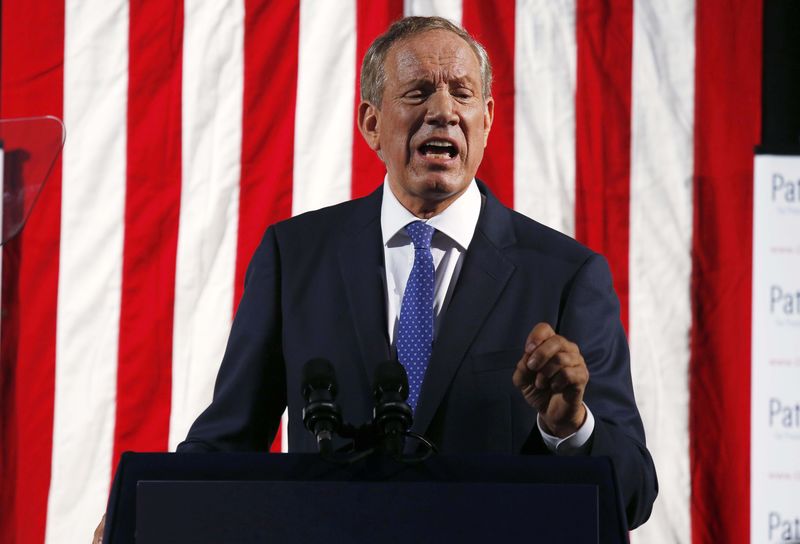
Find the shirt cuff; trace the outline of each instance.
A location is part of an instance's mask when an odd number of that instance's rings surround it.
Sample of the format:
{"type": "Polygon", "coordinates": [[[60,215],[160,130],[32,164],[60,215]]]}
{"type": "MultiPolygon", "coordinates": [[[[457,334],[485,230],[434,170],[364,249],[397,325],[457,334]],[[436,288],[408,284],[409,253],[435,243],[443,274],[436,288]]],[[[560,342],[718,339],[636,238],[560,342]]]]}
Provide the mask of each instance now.
{"type": "Polygon", "coordinates": [[[575,433],[563,438],[556,437],[544,431],[541,422],[541,417],[537,414],[537,426],[540,433],[547,448],[552,452],[558,455],[577,455],[587,453],[588,449],[588,443],[594,430],[595,422],[593,415],[588,406],[584,403],[586,411],[586,417],[584,423],[575,433]]]}

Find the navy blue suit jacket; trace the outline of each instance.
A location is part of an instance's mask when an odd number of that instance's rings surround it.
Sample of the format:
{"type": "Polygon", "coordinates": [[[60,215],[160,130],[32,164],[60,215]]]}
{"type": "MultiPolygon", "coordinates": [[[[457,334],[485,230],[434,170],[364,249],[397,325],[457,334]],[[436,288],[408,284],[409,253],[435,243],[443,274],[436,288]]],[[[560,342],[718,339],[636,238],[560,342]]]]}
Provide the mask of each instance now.
{"type": "MultiPolygon", "coordinates": [[[[579,346],[591,374],[584,399],[596,418],[589,454],[610,456],[618,473],[629,522],[634,527],[648,518],[657,490],[655,470],[645,444],[644,432],[632,391],[627,340],[619,318],[619,306],[606,260],[575,241],[501,205],[482,184],[478,184],[484,198],[476,232],[466,254],[455,291],[441,323],[415,415],[413,429],[431,439],[444,453],[493,452],[549,454],[536,427],[536,413],[512,384],[512,374],[533,324],[546,322],[579,346]]],[[[387,328],[385,276],[380,221],[382,188],[370,196],[295,217],[268,228],[247,272],[246,284],[218,376],[212,404],[197,419],[178,451],[267,450],[288,402],[290,452],[316,452],[316,441],[302,424],[301,368],[310,358],[323,357],[334,363],[340,389],[338,397],[345,421],[358,425],[371,420],[373,404],[371,386],[375,365],[391,357],[387,328]]]]}

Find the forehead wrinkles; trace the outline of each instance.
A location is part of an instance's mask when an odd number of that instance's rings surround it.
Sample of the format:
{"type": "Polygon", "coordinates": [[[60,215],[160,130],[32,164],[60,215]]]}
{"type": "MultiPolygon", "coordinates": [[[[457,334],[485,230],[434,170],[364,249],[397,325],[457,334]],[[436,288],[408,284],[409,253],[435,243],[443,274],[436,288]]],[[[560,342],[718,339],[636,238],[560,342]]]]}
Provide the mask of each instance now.
{"type": "Polygon", "coordinates": [[[457,37],[457,42],[444,43],[437,41],[431,43],[427,40],[414,41],[413,39],[400,42],[392,48],[391,54],[394,58],[394,70],[389,69],[402,83],[409,80],[428,79],[436,82],[456,79],[473,79],[477,82],[480,78],[480,70],[478,61],[475,55],[466,43],[458,43],[464,41],[457,37]]]}

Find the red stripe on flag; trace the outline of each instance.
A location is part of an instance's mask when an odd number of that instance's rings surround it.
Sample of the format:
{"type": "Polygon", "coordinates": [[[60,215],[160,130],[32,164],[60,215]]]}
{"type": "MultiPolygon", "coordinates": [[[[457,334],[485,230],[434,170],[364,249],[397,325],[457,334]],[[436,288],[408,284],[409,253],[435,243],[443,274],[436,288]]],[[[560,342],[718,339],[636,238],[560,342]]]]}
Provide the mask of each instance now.
{"type": "Polygon", "coordinates": [[[175,271],[181,191],[181,122],[183,2],[174,0],[170,2],[131,2],[130,9],[128,109],[127,114],[127,173],[121,303],[118,356],[116,419],[112,471],[124,450],[161,451],[168,448],[171,383],[175,271]]]}
{"type": "MultiPolygon", "coordinates": [[[[299,0],[264,2],[247,0],[245,4],[244,83],[240,193],[237,256],[234,293],[234,311],[241,297],[247,266],[267,226],[291,216],[294,142],[294,126],[298,61],[299,25],[299,0]]],[[[279,429],[271,449],[279,452],[281,448],[281,432],[279,429]]]]}
{"type": "Polygon", "coordinates": [[[628,324],[629,224],[632,62],[633,25],[633,9],[631,0],[610,3],[604,0],[579,0],[576,13],[577,61],[576,130],[576,238],[607,257],[613,274],[615,287],[620,300],[622,320],[626,329],[628,324]]]}
{"type": "Polygon", "coordinates": [[[515,99],[515,3],[509,0],[493,3],[477,0],[464,0],[462,20],[463,26],[487,49],[492,63],[494,79],[492,93],[495,100],[494,121],[486,151],[477,175],[486,182],[493,192],[506,206],[513,207],[514,173],[513,155],[514,143],[515,99]]]}
{"type": "Polygon", "coordinates": [[[355,122],[353,140],[352,167],[352,186],[351,193],[353,198],[365,196],[373,191],[382,183],[386,170],[383,163],[366,143],[360,134],[357,122],[357,114],[360,101],[360,87],[359,83],[361,63],[366,52],[373,40],[385,31],[391,23],[403,16],[403,0],[357,0],[356,13],[356,71],[355,122]]]}
{"type": "MultiPolygon", "coordinates": [[[[0,528],[0,542],[44,542],[51,469],[55,376],[56,314],[58,285],[61,190],[61,160],[55,165],[20,237],[3,249],[4,259],[2,346],[0,361],[0,528]]],[[[0,112],[5,118],[51,115],[63,117],[64,5],[59,2],[43,5],[22,0],[6,0],[2,5],[2,74],[0,82],[3,91],[0,112]]]]}
{"type": "Polygon", "coordinates": [[[746,541],[750,533],[750,390],[753,169],[753,148],[758,142],[760,126],[762,31],[762,6],[760,2],[711,0],[698,3],[696,15],[696,53],[693,260],[692,286],[693,324],[691,339],[689,428],[692,483],[691,519],[693,544],[746,541]]]}

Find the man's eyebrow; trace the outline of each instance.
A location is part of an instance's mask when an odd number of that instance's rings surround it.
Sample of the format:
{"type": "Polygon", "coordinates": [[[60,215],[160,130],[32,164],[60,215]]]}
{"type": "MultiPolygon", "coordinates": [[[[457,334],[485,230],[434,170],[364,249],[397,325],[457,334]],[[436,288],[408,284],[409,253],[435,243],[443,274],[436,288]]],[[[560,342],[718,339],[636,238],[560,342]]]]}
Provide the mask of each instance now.
{"type": "Polygon", "coordinates": [[[457,77],[451,79],[450,84],[451,86],[455,85],[462,86],[472,86],[477,84],[477,81],[467,75],[463,76],[457,77]]]}
{"type": "Polygon", "coordinates": [[[400,82],[400,87],[404,89],[412,88],[417,88],[427,86],[431,86],[433,83],[431,79],[426,77],[416,77],[400,82]]]}
{"type": "MultiPolygon", "coordinates": [[[[419,76],[400,82],[400,87],[403,89],[410,89],[434,85],[431,77],[419,76]]],[[[451,87],[456,86],[473,87],[480,84],[474,79],[467,75],[464,76],[449,78],[448,85],[451,87]]]]}

